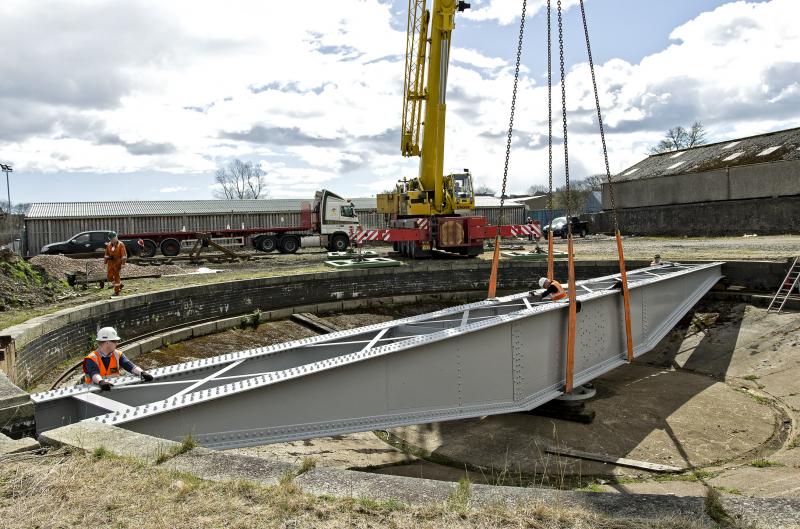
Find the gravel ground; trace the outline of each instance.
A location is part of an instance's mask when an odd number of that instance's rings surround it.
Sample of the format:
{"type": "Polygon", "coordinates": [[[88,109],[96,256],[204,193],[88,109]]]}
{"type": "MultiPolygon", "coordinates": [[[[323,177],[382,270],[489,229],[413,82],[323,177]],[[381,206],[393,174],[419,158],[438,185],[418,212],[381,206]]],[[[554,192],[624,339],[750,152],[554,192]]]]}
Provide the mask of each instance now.
{"type": "MultiPolygon", "coordinates": [[[[626,259],[650,259],[657,253],[667,260],[781,260],[800,255],[800,235],[703,238],[634,237],[623,237],[623,246],[626,259]]],[[[616,245],[613,237],[602,235],[591,235],[584,238],[574,239],[575,258],[581,260],[604,259],[616,259],[616,245]]],[[[566,240],[556,239],[553,246],[560,251],[566,251],[566,240]]],[[[487,253],[482,257],[491,259],[491,254],[487,253]]],[[[540,245],[546,247],[547,241],[542,240],[540,245]]]]}
{"type": "MultiPolygon", "coordinates": [[[[74,259],[61,255],[39,255],[29,259],[31,264],[42,268],[52,277],[58,279],[65,279],[67,273],[88,273],[89,279],[98,279],[106,277],[106,268],[102,259],[74,259]]],[[[131,278],[158,274],[165,275],[186,273],[187,269],[174,265],[147,266],[145,267],[127,263],[122,269],[121,278],[131,278]]]]}

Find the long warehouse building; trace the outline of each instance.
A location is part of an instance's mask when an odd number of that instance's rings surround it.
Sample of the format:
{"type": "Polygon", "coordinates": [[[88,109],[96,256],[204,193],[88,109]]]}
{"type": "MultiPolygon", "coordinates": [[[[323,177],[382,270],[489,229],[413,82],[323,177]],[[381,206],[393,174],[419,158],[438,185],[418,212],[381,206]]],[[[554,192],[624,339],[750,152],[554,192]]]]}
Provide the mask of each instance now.
{"type": "MultiPolygon", "coordinates": [[[[181,231],[198,231],[228,228],[244,228],[294,226],[301,224],[300,216],[301,204],[313,202],[305,199],[261,199],[257,200],[196,200],[32,203],[24,219],[23,253],[28,256],[37,255],[45,244],[66,240],[81,232],[95,230],[112,230],[122,233],[143,233],[181,231]]],[[[353,198],[353,202],[363,228],[379,228],[388,227],[385,217],[377,212],[375,198],[353,198]]],[[[490,223],[495,224],[500,216],[500,200],[494,197],[476,196],[476,208],[470,215],[486,216],[490,223]]],[[[522,224],[525,219],[525,206],[507,199],[502,214],[504,223],[522,224]]]]}

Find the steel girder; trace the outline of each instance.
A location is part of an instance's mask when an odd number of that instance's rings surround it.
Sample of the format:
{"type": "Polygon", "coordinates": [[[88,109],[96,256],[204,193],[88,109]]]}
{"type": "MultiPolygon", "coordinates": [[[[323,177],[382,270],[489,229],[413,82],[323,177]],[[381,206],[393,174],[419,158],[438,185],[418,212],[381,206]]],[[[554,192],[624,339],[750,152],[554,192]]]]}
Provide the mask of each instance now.
{"type": "MultiPolygon", "coordinates": [[[[100,393],[95,386],[82,385],[33,395],[38,432],[82,420],[91,420],[177,441],[191,434],[198,443],[209,448],[225,449],[532,409],[564,393],[568,302],[535,302],[527,292],[356,329],[155,369],[155,382],[141,383],[136,377],[121,377],[112,391],[100,393]]],[[[661,265],[628,273],[635,357],[651,350],[720,278],[722,263],[661,265]]],[[[577,317],[574,385],[584,384],[626,362],[623,305],[618,274],[580,282],[576,286],[581,309],[577,317]]]]}

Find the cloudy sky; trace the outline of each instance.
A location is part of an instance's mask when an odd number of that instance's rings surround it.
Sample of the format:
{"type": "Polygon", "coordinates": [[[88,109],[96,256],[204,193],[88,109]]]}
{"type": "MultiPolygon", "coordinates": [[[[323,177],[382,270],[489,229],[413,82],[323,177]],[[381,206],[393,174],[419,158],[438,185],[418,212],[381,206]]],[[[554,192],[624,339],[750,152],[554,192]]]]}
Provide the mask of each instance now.
{"type": "MultiPolygon", "coordinates": [[[[303,2],[248,0],[207,1],[203,0],[2,0],[0,7],[3,24],[0,36],[0,161],[13,164],[12,202],[96,200],[211,198],[215,168],[235,158],[257,162],[267,173],[270,197],[310,196],[322,186],[349,196],[368,196],[392,186],[399,177],[416,175],[417,161],[400,157],[399,132],[407,2],[403,0],[314,0],[303,2]]],[[[747,1],[697,0],[585,0],[614,173],[640,160],[667,128],[702,120],[712,141],[800,126],[800,2],[796,0],[747,1]]],[[[470,167],[478,184],[500,187],[521,2],[510,0],[472,0],[472,9],[457,17],[449,79],[445,171],[470,167]]],[[[546,13],[543,0],[530,0],[508,187],[513,193],[547,182],[546,13]]],[[[604,170],[577,1],[566,0],[565,33],[571,174],[576,178],[604,170]]],[[[556,162],[556,181],[563,180],[563,162],[556,162]]]]}

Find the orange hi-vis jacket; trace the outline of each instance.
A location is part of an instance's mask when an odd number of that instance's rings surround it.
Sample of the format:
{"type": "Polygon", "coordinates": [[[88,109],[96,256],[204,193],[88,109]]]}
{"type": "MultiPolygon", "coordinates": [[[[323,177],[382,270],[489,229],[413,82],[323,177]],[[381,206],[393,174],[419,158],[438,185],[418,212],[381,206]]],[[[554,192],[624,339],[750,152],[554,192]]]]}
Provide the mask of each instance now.
{"type": "MultiPolygon", "coordinates": [[[[94,351],[86,356],[83,360],[91,360],[96,364],[99,370],[99,374],[104,378],[115,377],[120,376],[120,358],[122,354],[119,350],[115,350],[110,356],[109,364],[107,369],[101,359],[101,355],[98,351],[94,351]]],[[[91,384],[92,380],[84,366],[84,384],[91,384]]]]}
{"type": "Polygon", "coordinates": [[[127,258],[127,251],[124,244],[120,240],[116,245],[112,247],[112,243],[107,243],[105,249],[105,256],[109,265],[117,268],[121,267],[123,258],[127,258]]]}
{"type": "Polygon", "coordinates": [[[568,295],[565,290],[561,284],[556,280],[551,281],[551,285],[555,287],[557,291],[551,294],[549,300],[554,301],[559,300],[564,298],[568,295]]]}

